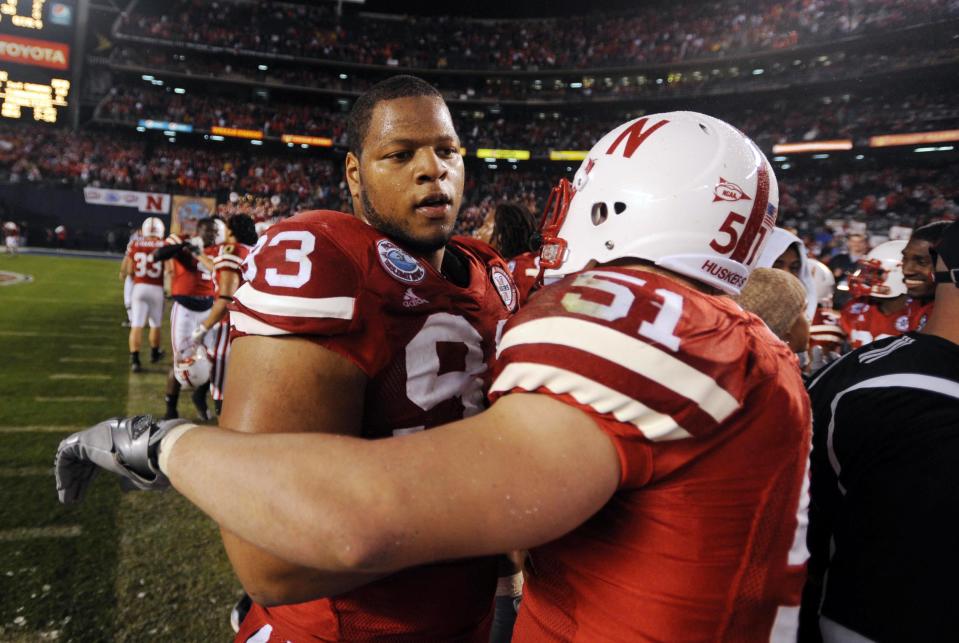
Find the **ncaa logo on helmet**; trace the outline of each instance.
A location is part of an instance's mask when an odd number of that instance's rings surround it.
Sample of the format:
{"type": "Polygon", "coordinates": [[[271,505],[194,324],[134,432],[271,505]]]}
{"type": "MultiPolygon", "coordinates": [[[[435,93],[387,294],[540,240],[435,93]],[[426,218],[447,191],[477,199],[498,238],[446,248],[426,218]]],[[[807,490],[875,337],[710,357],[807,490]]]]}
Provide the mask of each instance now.
{"type": "Polygon", "coordinates": [[[399,281],[412,284],[420,283],[425,277],[426,272],[421,263],[408,253],[386,239],[382,239],[376,243],[380,263],[390,276],[399,281]]]}
{"type": "Polygon", "coordinates": [[[713,202],[722,201],[730,201],[751,200],[751,197],[747,195],[743,189],[735,183],[728,181],[724,178],[720,177],[719,182],[714,189],[714,195],[713,202]]]}

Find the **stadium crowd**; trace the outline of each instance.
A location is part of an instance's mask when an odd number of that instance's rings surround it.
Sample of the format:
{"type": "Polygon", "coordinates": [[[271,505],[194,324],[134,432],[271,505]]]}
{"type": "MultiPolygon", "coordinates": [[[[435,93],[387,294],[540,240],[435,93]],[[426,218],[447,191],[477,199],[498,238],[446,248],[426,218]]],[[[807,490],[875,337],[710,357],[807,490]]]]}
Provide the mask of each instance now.
{"type": "MultiPolygon", "coordinates": [[[[755,140],[767,152],[777,143],[822,139],[847,138],[862,142],[872,135],[901,132],[952,129],[959,125],[956,90],[950,87],[928,89],[914,94],[849,93],[808,98],[799,103],[794,97],[771,98],[759,108],[754,99],[745,106],[719,106],[711,112],[745,131],[755,132],[755,140]]],[[[308,106],[246,101],[217,96],[174,93],[171,89],[142,84],[128,84],[116,86],[100,105],[97,118],[134,124],[143,119],[180,122],[205,130],[215,126],[255,129],[274,136],[291,133],[328,137],[340,146],[345,140],[344,115],[336,104],[324,106],[319,100],[308,106]]],[[[458,111],[462,143],[469,149],[488,147],[545,151],[551,149],[587,149],[595,136],[626,117],[642,115],[641,111],[607,109],[596,115],[579,110],[545,111],[524,114],[462,109],[458,111]]]]}
{"type": "Polygon", "coordinates": [[[122,15],[118,30],[120,34],[242,50],[380,65],[433,69],[558,69],[589,68],[726,57],[734,54],[786,48],[954,17],[959,10],[954,3],[937,0],[919,0],[905,5],[894,0],[860,0],[839,3],[813,2],[806,0],[765,0],[747,5],[718,2],[645,6],[623,14],[596,14],[571,20],[565,18],[499,21],[452,18],[386,17],[347,12],[338,18],[333,4],[297,5],[269,2],[238,4],[178,0],[172,3],[138,4],[134,13],[122,15]]]}
{"type": "MultiPolygon", "coordinates": [[[[781,89],[801,84],[857,79],[870,75],[901,71],[957,60],[959,50],[947,47],[939,50],[917,50],[913,44],[904,45],[891,52],[887,44],[878,42],[879,50],[852,52],[834,52],[824,55],[817,52],[786,61],[745,62],[740,66],[707,66],[702,69],[688,69],[636,71],[626,74],[593,72],[570,77],[538,78],[450,76],[440,76],[433,79],[448,101],[547,101],[559,103],[576,103],[644,98],[672,98],[723,95],[745,91],[781,89]]],[[[304,88],[336,93],[357,94],[367,89],[377,78],[314,67],[280,62],[264,65],[258,60],[240,58],[227,62],[214,55],[190,52],[136,49],[120,47],[111,55],[111,64],[202,77],[304,88]]]]}
{"type": "MultiPolygon", "coordinates": [[[[350,199],[338,163],[301,154],[280,155],[260,149],[238,148],[211,149],[210,145],[169,144],[164,141],[149,144],[131,135],[105,137],[89,130],[76,133],[39,126],[5,125],[0,126],[0,181],[88,186],[216,197],[228,210],[242,212],[260,219],[318,207],[350,211],[350,199]],[[251,197],[239,203],[229,201],[230,192],[251,197]],[[257,209],[266,209],[268,214],[254,216],[257,209]],[[277,195],[277,203],[267,204],[268,198],[277,195]]],[[[827,229],[826,220],[839,218],[862,221],[876,234],[884,235],[891,225],[915,226],[936,218],[953,218],[959,215],[959,168],[948,166],[939,168],[903,167],[846,171],[839,174],[812,169],[777,170],[781,188],[780,221],[808,236],[809,246],[828,256],[832,249],[815,236],[827,229]]],[[[522,202],[531,212],[540,213],[551,188],[561,176],[570,174],[564,164],[511,164],[503,161],[494,169],[482,164],[467,171],[466,201],[459,220],[459,231],[469,233],[479,227],[498,202],[510,201],[522,202]]]]}

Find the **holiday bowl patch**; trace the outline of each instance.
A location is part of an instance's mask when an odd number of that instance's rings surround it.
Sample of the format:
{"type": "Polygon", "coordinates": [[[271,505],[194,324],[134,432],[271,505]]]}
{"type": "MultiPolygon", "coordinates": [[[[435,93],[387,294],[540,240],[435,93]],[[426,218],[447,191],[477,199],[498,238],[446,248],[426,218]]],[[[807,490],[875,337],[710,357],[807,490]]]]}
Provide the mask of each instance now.
{"type": "Polygon", "coordinates": [[[512,279],[508,273],[500,266],[492,266],[490,273],[490,278],[503,302],[504,306],[511,312],[515,311],[518,303],[518,292],[512,279]]]}
{"type": "Polygon", "coordinates": [[[388,240],[382,239],[376,243],[379,260],[384,269],[395,279],[401,282],[412,284],[420,283],[425,278],[426,272],[420,261],[388,240]]]}

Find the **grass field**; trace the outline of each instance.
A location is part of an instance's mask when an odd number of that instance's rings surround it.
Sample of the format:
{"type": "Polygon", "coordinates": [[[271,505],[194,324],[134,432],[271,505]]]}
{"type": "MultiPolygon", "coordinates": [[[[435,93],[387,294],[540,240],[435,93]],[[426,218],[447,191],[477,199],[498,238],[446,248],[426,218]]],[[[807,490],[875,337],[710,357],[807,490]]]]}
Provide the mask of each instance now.
{"type": "MultiPolygon", "coordinates": [[[[163,388],[169,357],[156,366],[143,359],[146,373],[131,375],[128,369],[121,282],[116,261],[80,258],[0,255],[0,270],[32,275],[33,281],[0,287],[0,501],[5,510],[0,515],[0,641],[231,641],[228,614],[240,591],[223,551],[215,525],[174,493],[122,493],[115,479],[99,477],[82,505],[65,508],[57,503],[52,465],[57,443],[71,431],[114,415],[141,412],[163,413],[163,388]]],[[[190,415],[189,395],[180,400],[181,414],[190,415]]]]}

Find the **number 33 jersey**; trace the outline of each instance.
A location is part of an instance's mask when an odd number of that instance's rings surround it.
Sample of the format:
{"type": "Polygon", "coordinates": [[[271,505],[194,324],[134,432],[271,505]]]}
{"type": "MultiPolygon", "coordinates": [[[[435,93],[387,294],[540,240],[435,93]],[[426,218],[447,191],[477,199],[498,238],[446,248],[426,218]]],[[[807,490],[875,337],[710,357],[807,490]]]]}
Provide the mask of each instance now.
{"type": "Polygon", "coordinates": [[[610,267],[576,274],[543,289],[507,325],[501,340],[491,396],[527,392],[549,395],[586,412],[609,438],[620,456],[620,485],[611,500],[589,520],[561,538],[534,549],[513,641],[748,641],[795,640],[799,599],[804,577],[806,516],[801,501],[811,429],[809,404],[794,355],[754,316],[744,312],[728,297],[707,295],[657,273],[610,267]]]}
{"type": "MultiPolygon", "coordinates": [[[[244,262],[244,285],[236,292],[230,318],[235,335],[306,336],[352,361],[368,376],[364,409],[363,436],[371,439],[414,432],[472,415],[483,409],[497,332],[516,308],[518,296],[504,261],[486,243],[458,237],[446,246],[464,276],[462,288],[374,228],[348,214],[326,211],[302,213],[270,228],[244,262]]],[[[495,562],[484,559],[438,564],[408,570],[332,599],[271,609],[274,636],[284,635],[279,619],[297,627],[288,638],[309,634],[320,640],[355,640],[384,637],[394,640],[447,640],[473,632],[484,637],[495,585],[495,562]]]]}

